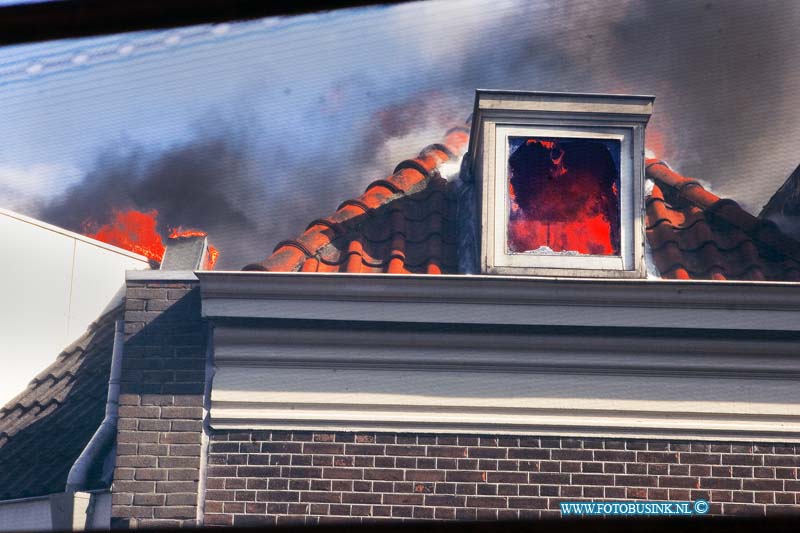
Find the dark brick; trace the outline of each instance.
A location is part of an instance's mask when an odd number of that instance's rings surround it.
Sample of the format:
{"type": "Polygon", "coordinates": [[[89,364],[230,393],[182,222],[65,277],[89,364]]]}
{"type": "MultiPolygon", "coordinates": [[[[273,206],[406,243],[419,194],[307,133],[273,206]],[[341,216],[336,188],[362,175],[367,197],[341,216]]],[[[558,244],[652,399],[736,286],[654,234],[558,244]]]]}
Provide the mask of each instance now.
{"type": "Polygon", "coordinates": [[[160,494],[133,494],[132,497],[132,504],[139,506],[157,506],[164,505],[166,500],[166,495],[160,494]]]}
{"type": "Polygon", "coordinates": [[[773,505],[771,506],[767,506],[765,510],[767,516],[790,516],[795,517],[800,516],[800,506],[788,505],[773,505]]]}
{"type": "Polygon", "coordinates": [[[275,524],[275,518],[268,516],[245,514],[247,515],[235,515],[233,518],[233,526],[238,527],[253,527],[271,525],[275,524]]]}
{"type": "Polygon", "coordinates": [[[397,469],[382,469],[377,468],[373,469],[364,469],[364,479],[372,480],[401,481],[404,479],[404,474],[403,470],[397,469]]]}
{"type": "Polygon", "coordinates": [[[117,436],[117,442],[122,443],[158,443],[158,432],[130,431],[118,431],[117,436]]]}
{"type": "Polygon", "coordinates": [[[668,475],[677,476],[688,476],[690,472],[690,465],[676,464],[672,464],[668,465],[668,475]]]}
{"type": "Polygon", "coordinates": [[[379,456],[374,458],[374,466],[378,468],[395,468],[395,458],[393,457],[379,456]]]}
{"type": "Polygon", "coordinates": [[[349,455],[384,455],[386,448],[384,445],[374,444],[346,444],[343,452],[349,455]]]}
{"type": "Polygon", "coordinates": [[[202,420],[171,420],[171,431],[185,431],[198,432],[202,431],[202,420]]]}
{"type": "Polygon", "coordinates": [[[433,493],[435,489],[435,483],[414,483],[414,487],[413,491],[416,493],[433,493]]]}
{"type": "Polygon", "coordinates": [[[171,456],[195,456],[199,457],[201,452],[201,444],[194,445],[178,444],[169,445],[169,450],[168,454],[171,456]]]}
{"type": "Polygon", "coordinates": [[[268,490],[266,491],[258,491],[256,495],[256,501],[272,503],[273,502],[296,502],[300,501],[300,492],[296,491],[280,490],[268,490]]]}
{"type": "Polygon", "coordinates": [[[318,478],[322,477],[322,468],[316,467],[289,467],[288,470],[288,477],[293,478],[318,478]]]}
{"type": "Polygon", "coordinates": [[[166,494],[166,505],[197,505],[197,494],[193,493],[176,493],[172,494],[166,494]]]}
{"type": "Polygon", "coordinates": [[[436,458],[436,468],[443,469],[458,469],[458,460],[453,458],[436,458]]]}
{"type": "Polygon", "coordinates": [[[561,461],[593,461],[593,453],[591,450],[573,449],[560,449],[551,451],[551,459],[561,461]]]}
{"type": "Polygon", "coordinates": [[[700,478],[700,488],[707,489],[715,489],[738,490],[742,487],[742,479],[726,478],[712,477],[710,478],[700,478]]]}
{"type": "Polygon", "coordinates": [[[455,509],[451,508],[439,507],[434,510],[434,518],[438,520],[455,520],[455,509]]]}
{"type": "MultiPolygon", "coordinates": [[[[531,472],[529,475],[529,482],[539,484],[561,484],[566,485],[570,484],[570,474],[535,472],[531,472]]],[[[612,478],[614,476],[607,476],[612,478]]]]}
{"type": "Polygon", "coordinates": [[[519,472],[488,472],[487,475],[489,483],[527,483],[528,479],[528,474],[519,472]]]}
{"type": "Polygon", "coordinates": [[[641,475],[616,475],[614,478],[614,483],[618,486],[653,487],[657,486],[657,479],[656,477],[641,475]]]}
{"type": "MultiPolygon", "coordinates": [[[[445,472],[437,470],[406,470],[405,475],[405,481],[445,481],[445,472]]],[[[457,471],[448,471],[447,474],[453,474],[458,473],[457,471]]]]}
{"type": "Polygon", "coordinates": [[[614,476],[602,474],[572,474],[572,484],[589,485],[613,485],[614,481],[614,476]]]}
{"type": "Polygon", "coordinates": [[[424,501],[424,494],[383,494],[383,503],[386,505],[400,506],[413,505],[422,505],[424,501]]]}
{"type": "Polygon", "coordinates": [[[721,458],[720,454],[700,453],[679,453],[679,461],[684,464],[694,464],[717,465],[721,464],[721,458]]]}
{"type": "Polygon", "coordinates": [[[429,494],[425,496],[424,504],[429,506],[450,507],[460,507],[464,505],[466,500],[466,496],[445,495],[429,494]]]}
{"type": "Polygon", "coordinates": [[[764,465],[772,466],[800,467],[800,455],[765,455],[764,458],[764,465]]]}
{"type": "Polygon", "coordinates": [[[342,494],[342,503],[361,504],[380,504],[382,501],[382,495],[368,492],[358,492],[356,493],[348,493],[342,494]]]}
{"type": "Polygon", "coordinates": [[[195,506],[165,506],[163,507],[154,507],[154,513],[156,518],[165,518],[188,519],[194,518],[197,512],[195,506]]]}
{"type": "Polygon", "coordinates": [[[508,505],[508,498],[502,497],[480,496],[468,496],[466,505],[470,507],[489,508],[506,508],[508,505]]]}
{"type": "Polygon", "coordinates": [[[143,481],[161,481],[167,479],[167,469],[149,468],[135,468],[135,479],[143,481]]]}
{"type": "Polygon", "coordinates": [[[599,461],[629,462],[635,461],[636,457],[636,453],[631,451],[613,450],[595,450],[593,453],[594,460],[599,461]]]}
{"type": "Polygon", "coordinates": [[[238,466],[237,475],[241,477],[256,477],[265,478],[279,475],[280,470],[279,467],[273,466],[238,466]]]}
{"type": "MultiPolygon", "coordinates": [[[[581,472],[586,473],[602,473],[603,469],[603,464],[601,463],[591,462],[593,463],[581,463],[581,472]]],[[[688,474],[688,467],[687,472],[688,474]]]]}
{"type": "Polygon", "coordinates": [[[323,478],[332,479],[363,479],[363,472],[361,469],[341,468],[337,468],[323,468],[323,478]]]}
{"type": "Polygon", "coordinates": [[[497,485],[491,484],[479,484],[476,488],[476,495],[490,495],[492,496],[497,495],[497,485]]]}
{"type": "Polygon", "coordinates": [[[125,480],[123,481],[114,481],[112,485],[112,492],[135,493],[154,493],[156,486],[154,481],[133,481],[125,480]]]}
{"type": "Polygon", "coordinates": [[[340,455],[344,453],[345,445],[340,443],[316,442],[310,443],[303,443],[303,453],[310,454],[317,454],[340,455]]]}
{"type": "Polygon", "coordinates": [[[198,482],[194,481],[160,481],[156,483],[156,492],[166,494],[180,492],[197,492],[198,482]]]}
{"type": "Polygon", "coordinates": [[[776,478],[776,469],[772,467],[754,467],[754,477],[759,478],[776,478]]]}
{"type": "Polygon", "coordinates": [[[662,452],[637,452],[637,461],[641,462],[656,463],[674,463],[678,462],[678,453],[662,452]]]}
{"type": "Polygon", "coordinates": [[[508,499],[508,506],[517,509],[547,509],[547,498],[531,498],[513,497],[508,499]]]}
{"type": "MultiPolygon", "coordinates": [[[[258,492],[253,490],[237,490],[235,494],[235,498],[234,499],[238,502],[251,502],[256,501],[258,492]]],[[[242,503],[242,509],[244,506],[242,503]]]]}
{"type": "Polygon", "coordinates": [[[385,448],[385,452],[387,455],[404,456],[425,456],[425,446],[407,445],[387,445],[385,448]]]}
{"type": "Polygon", "coordinates": [[[745,479],[743,482],[743,490],[752,490],[757,491],[761,490],[768,491],[779,491],[783,490],[783,480],[771,479],[745,479]]]}
{"type": "Polygon", "coordinates": [[[456,494],[456,483],[447,483],[437,482],[435,492],[438,494],[456,494]]]}
{"type": "Polygon", "coordinates": [[[659,486],[662,487],[687,488],[700,488],[700,480],[697,478],[678,476],[663,476],[659,478],[659,486]]]}
{"type": "Polygon", "coordinates": [[[398,468],[405,468],[412,469],[416,468],[417,463],[417,459],[414,457],[395,457],[395,466],[398,468]]]}
{"type": "Polygon", "coordinates": [[[622,499],[626,497],[626,487],[605,487],[603,497],[610,499],[622,499]]]}
{"type": "MultiPolygon", "coordinates": [[[[480,471],[461,471],[458,470],[454,471],[446,471],[446,481],[451,482],[487,482],[487,473],[480,471]]],[[[524,473],[520,475],[527,477],[524,473]]]]}
{"type": "Polygon", "coordinates": [[[467,448],[454,446],[428,446],[427,451],[427,456],[432,457],[462,458],[467,456],[467,448]]]}
{"type": "Polygon", "coordinates": [[[760,466],[763,462],[763,457],[759,455],[735,454],[722,454],[721,459],[723,465],[739,465],[760,466]]]}
{"type": "Polygon", "coordinates": [[[531,448],[516,448],[508,450],[508,457],[511,459],[551,459],[551,450],[547,449],[531,448]]]}
{"type": "Polygon", "coordinates": [[[773,504],[775,501],[775,494],[772,492],[754,492],[754,502],[764,504],[773,504]]]}
{"type": "Polygon", "coordinates": [[[477,448],[468,448],[468,457],[481,458],[506,458],[507,450],[504,448],[486,448],[481,447],[477,448]]]}
{"type": "Polygon", "coordinates": [[[630,463],[625,463],[625,474],[647,474],[647,469],[648,465],[644,464],[630,463]]]}

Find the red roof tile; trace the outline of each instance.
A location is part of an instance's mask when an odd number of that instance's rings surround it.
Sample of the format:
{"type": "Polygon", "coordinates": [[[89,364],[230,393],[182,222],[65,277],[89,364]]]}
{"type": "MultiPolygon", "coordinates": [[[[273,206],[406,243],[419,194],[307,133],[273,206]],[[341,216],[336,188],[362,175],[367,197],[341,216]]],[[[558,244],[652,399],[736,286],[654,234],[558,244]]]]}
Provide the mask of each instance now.
{"type": "Polygon", "coordinates": [[[713,279],[791,281],[800,281],[800,243],[782,234],[775,224],[750,215],[732,200],[722,199],[704,188],[697,181],[677,174],[661,161],[647,160],[646,176],[654,182],[652,193],[646,200],[646,232],[656,267],[664,278],[681,279],[713,279]]]}
{"type": "MultiPolygon", "coordinates": [[[[390,177],[372,183],[360,197],[343,202],[337,211],[328,217],[313,221],[305,232],[296,238],[280,242],[264,262],[248,265],[244,270],[324,272],[412,273],[445,274],[458,272],[458,252],[456,244],[456,211],[453,187],[435,171],[437,166],[460,155],[468,144],[467,128],[455,128],[447,133],[443,143],[429,146],[416,158],[400,163],[390,177]]],[[[722,199],[706,189],[696,180],[679,175],[661,161],[647,160],[646,176],[654,182],[652,192],[646,199],[646,233],[655,266],[664,278],[800,281],[800,243],[782,234],[775,224],[750,215],[732,200],[722,199]]]]}
{"type": "Polygon", "coordinates": [[[305,232],[296,238],[280,242],[270,256],[262,262],[245,266],[246,270],[325,272],[418,273],[440,274],[457,272],[457,258],[455,242],[455,200],[448,182],[436,172],[437,167],[446,161],[459,157],[467,145],[469,129],[460,127],[449,130],[442,143],[428,146],[415,158],[401,162],[390,176],[370,184],[360,197],[346,201],[330,216],[312,221],[305,232]]]}

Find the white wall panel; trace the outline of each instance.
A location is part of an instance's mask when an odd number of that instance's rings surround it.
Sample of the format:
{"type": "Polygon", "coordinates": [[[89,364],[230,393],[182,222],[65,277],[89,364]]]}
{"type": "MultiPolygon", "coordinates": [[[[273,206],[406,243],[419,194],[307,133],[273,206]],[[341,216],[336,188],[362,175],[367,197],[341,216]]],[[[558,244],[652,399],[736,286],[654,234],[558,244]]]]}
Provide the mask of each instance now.
{"type": "Polygon", "coordinates": [[[42,499],[31,500],[7,503],[0,502],[0,531],[6,532],[17,531],[52,531],[51,512],[50,500],[47,496],[42,499]]]}
{"type": "Polygon", "coordinates": [[[126,269],[149,269],[149,263],[143,257],[8,211],[0,209],[0,299],[0,363],[4,368],[0,386],[0,406],[24,390],[31,379],[53,361],[60,352],[81,335],[92,322],[107,308],[123,285],[126,269]]]}

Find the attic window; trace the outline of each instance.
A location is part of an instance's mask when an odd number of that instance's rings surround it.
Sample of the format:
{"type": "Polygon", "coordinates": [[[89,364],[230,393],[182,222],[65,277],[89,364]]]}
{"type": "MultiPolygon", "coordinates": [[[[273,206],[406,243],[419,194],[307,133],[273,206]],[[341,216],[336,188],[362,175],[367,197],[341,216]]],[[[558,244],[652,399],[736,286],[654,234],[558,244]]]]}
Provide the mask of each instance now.
{"type": "Polygon", "coordinates": [[[478,91],[470,145],[472,171],[481,192],[481,269],[487,273],[553,276],[610,277],[643,277],[643,165],[644,128],[652,107],[652,97],[638,97],[478,91]]]}
{"type": "Polygon", "coordinates": [[[561,254],[613,256],[620,254],[619,171],[620,143],[615,140],[512,136],[508,140],[509,219],[507,226],[507,253],[561,254]]]}

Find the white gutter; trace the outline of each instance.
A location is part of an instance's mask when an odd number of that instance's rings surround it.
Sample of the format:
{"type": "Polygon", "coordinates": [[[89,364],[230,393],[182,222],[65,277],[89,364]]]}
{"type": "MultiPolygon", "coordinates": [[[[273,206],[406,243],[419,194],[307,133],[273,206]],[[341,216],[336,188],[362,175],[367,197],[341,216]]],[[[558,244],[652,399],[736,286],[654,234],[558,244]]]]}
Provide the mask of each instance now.
{"type": "Polygon", "coordinates": [[[124,337],[124,320],[116,320],[115,325],[115,330],[105,415],[104,419],[70,470],[67,481],[66,492],[76,492],[84,489],[87,483],[88,474],[92,464],[97,460],[102,452],[116,437],[118,414],[118,407],[124,337]]]}

